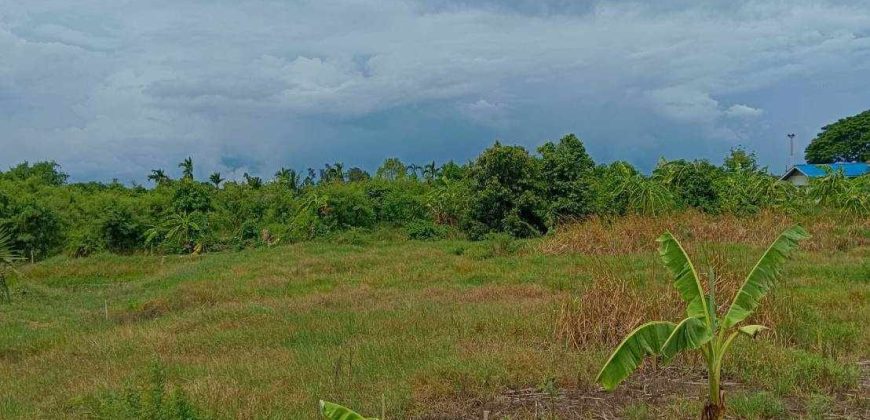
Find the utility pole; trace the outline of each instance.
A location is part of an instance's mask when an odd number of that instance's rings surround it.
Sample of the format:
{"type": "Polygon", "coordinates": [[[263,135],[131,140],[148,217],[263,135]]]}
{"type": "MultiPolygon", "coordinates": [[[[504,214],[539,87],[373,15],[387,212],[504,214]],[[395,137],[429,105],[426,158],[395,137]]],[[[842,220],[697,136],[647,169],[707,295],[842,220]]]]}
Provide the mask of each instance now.
{"type": "Polygon", "coordinates": [[[790,144],[789,165],[787,169],[787,171],[792,169],[795,165],[794,154],[794,139],[795,135],[794,133],[791,133],[787,134],[788,139],[789,137],[790,144]]]}

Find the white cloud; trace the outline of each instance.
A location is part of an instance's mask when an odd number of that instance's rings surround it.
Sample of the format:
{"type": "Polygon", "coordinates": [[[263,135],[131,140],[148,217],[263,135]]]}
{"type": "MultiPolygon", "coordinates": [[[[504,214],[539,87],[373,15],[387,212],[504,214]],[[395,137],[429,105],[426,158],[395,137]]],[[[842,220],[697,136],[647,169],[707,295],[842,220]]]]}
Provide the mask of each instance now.
{"type": "Polygon", "coordinates": [[[659,89],[648,92],[648,96],[651,101],[651,105],[654,111],[674,119],[692,122],[710,122],[714,120],[720,115],[719,104],[716,100],[712,99],[709,94],[699,90],[680,86],[659,89]]]}
{"type": "Polygon", "coordinates": [[[726,116],[734,118],[755,118],[759,117],[763,114],[763,110],[758,108],[754,108],[747,105],[741,104],[735,104],[730,107],[724,112],[726,116]]]}
{"type": "MultiPolygon", "coordinates": [[[[142,179],[152,166],[167,166],[192,153],[204,171],[232,169],[223,163],[230,154],[267,173],[277,165],[313,166],[330,159],[372,161],[391,154],[399,142],[418,142],[403,149],[419,151],[421,159],[446,136],[475,136],[475,143],[457,142],[452,151],[457,159],[476,154],[480,144],[498,137],[531,143],[566,131],[579,131],[600,154],[638,147],[639,138],[657,137],[657,145],[701,154],[717,152],[705,148],[703,140],[720,141],[738,125],[743,131],[780,125],[778,109],[793,106],[782,85],[821,86],[804,99],[831,108],[824,115],[840,113],[842,104],[862,104],[854,86],[870,91],[870,9],[865,1],[735,2],[717,6],[684,3],[600,2],[568,7],[561,2],[484,2],[472,8],[466,2],[358,1],[278,2],[168,2],[162,6],[150,2],[80,1],[17,2],[0,0],[0,147],[0,166],[27,159],[57,158],[75,175],[142,179]],[[840,82],[854,87],[844,93],[837,91],[840,82]]],[[[766,148],[763,133],[741,142],[766,148]]]]}

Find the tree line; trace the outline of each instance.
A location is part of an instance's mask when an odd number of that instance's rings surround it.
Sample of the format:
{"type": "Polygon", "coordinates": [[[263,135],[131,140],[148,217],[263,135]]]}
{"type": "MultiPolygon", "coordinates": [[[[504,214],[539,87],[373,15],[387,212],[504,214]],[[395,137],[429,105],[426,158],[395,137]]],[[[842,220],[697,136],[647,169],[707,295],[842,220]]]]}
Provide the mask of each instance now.
{"type": "Polygon", "coordinates": [[[769,207],[793,213],[815,212],[822,208],[863,216],[870,214],[870,177],[850,179],[834,172],[803,189],[781,181],[759,165],[754,154],[742,149],[733,149],[719,166],[706,160],[660,160],[651,174],[644,174],[625,161],[596,165],[577,136],[567,135],[558,141],[544,143],[534,154],[522,147],[495,143],[469,163],[407,164],[396,158],[387,158],[374,174],[338,162],[304,172],[281,168],[270,180],[245,174],[241,180],[225,180],[219,172],[201,180],[194,178],[194,161],[190,157],[179,163],[180,175],[174,178],[164,169],[154,169],[147,177],[152,186],[126,186],[120,183],[71,183],[56,162],[22,163],[0,174],[0,229],[11,237],[12,247],[29,258],[39,259],[61,253],[81,257],[100,252],[126,253],[141,252],[184,253],[236,249],[305,240],[347,230],[390,226],[404,228],[411,239],[426,239],[458,234],[476,240],[494,233],[506,233],[521,238],[547,234],[564,221],[582,219],[593,215],[610,216],[633,214],[660,215],[692,208],[706,213],[748,215],[769,207]]]}

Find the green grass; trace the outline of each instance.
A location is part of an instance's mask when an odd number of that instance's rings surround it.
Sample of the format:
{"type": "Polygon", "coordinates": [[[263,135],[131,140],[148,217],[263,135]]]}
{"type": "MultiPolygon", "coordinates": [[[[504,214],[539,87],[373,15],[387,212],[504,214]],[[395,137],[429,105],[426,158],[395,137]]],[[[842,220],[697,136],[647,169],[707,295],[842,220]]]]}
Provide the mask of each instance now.
{"type": "MultiPolygon", "coordinates": [[[[329,240],[194,257],[101,255],[85,259],[56,258],[23,268],[26,278],[16,282],[12,304],[0,306],[0,376],[4,379],[0,396],[0,418],[68,417],[105,417],[106,410],[124,405],[133,385],[148,390],[148,376],[158,362],[168,396],[192,406],[203,415],[220,418],[316,418],[318,399],[335,401],[368,415],[379,415],[383,397],[388,418],[470,412],[510,388],[595,389],[592,379],[611,348],[572,350],[554,338],[555,312],[567,294],[577,294],[594,279],[582,268],[603,261],[623,270],[625,278],[642,285],[658,266],[652,253],[596,257],[538,254],[535,241],[508,245],[500,238],[480,244],[456,240],[406,241],[389,234],[354,233],[329,240]]],[[[729,400],[735,414],[751,418],[810,415],[838,404],[861,410],[860,403],[847,397],[860,391],[858,361],[870,359],[870,289],[866,247],[840,252],[801,253],[788,265],[787,276],[768,303],[779,320],[775,335],[739,342],[725,364],[724,379],[742,384],[729,400]]],[[[624,415],[635,418],[694,415],[699,394],[675,394],[664,402],[614,401],[624,415]]],[[[741,274],[761,250],[731,245],[724,250],[741,274]]],[[[686,368],[686,375],[699,375],[699,370],[686,368]]]]}

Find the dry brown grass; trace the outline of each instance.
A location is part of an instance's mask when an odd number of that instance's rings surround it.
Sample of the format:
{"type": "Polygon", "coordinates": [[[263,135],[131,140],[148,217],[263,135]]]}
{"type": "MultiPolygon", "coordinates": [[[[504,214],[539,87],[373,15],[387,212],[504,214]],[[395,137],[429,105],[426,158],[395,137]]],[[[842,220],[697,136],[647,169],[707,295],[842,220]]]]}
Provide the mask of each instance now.
{"type": "Polygon", "coordinates": [[[625,335],[642,323],[652,320],[661,320],[676,319],[682,311],[679,295],[666,281],[652,281],[645,287],[638,287],[619,273],[617,267],[604,259],[599,258],[589,265],[587,274],[594,280],[579,296],[565,296],[558,311],[554,334],[557,339],[576,349],[611,347],[619,343],[625,335]]]}
{"type": "MultiPolygon", "coordinates": [[[[577,296],[565,295],[559,306],[554,332],[555,339],[577,349],[609,348],[616,345],[632,330],[643,323],[655,320],[677,321],[684,318],[685,304],[672,284],[670,273],[663,267],[658,265],[658,257],[650,256],[654,261],[640,274],[648,280],[640,284],[627,278],[627,268],[606,257],[598,256],[584,268],[584,275],[592,279],[592,283],[577,296]]],[[[709,293],[709,277],[712,273],[716,279],[715,285],[716,302],[720,315],[726,311],[749,269],[748,261],[761,255],[746,255],[742,258],[732,258],[722,246],[701,245],[687,251],[697,267],[705,293],[709,293]]],[[[772,327],[776,325],[778,317],[768,305],[761,305],[750,321],[772,327]]]]}
{"type": "Polygon", "coordinates": [[[685,244],[702,243],[737,243],[755,246],[766,246],[781,232],[793,224],[801,224],[814,236],[802,245],[802,249],[811,251],[828,250],[843,250],[870,245],[870,220],[835,214],[828,214],[807,218],[800,218],[781,213],[765,212],[749,217],[737,217],[733,215],[710,215],[692,211],[656,217],[631,215],[617,218],[592,217],[584,221],[562,225],[552,237],[542,242],[540,251],[550,254],[577,253],[597,255],[623,255],[627,253],[654,251],[657,245],[655,241],[663,232],[670,231],[685,244]]]}

